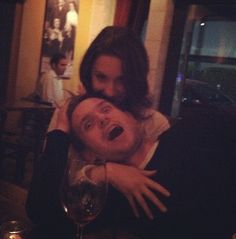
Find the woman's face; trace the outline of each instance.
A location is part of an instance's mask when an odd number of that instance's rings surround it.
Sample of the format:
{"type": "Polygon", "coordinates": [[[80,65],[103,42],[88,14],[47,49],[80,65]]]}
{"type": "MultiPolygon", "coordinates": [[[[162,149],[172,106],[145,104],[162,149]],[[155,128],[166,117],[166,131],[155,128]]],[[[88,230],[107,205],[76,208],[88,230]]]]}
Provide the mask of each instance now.
{"type": "Polygon", "coordinates": [[[124,99],[126,95],[123,79],[122,64],[120,59],[116,57],[107,55],[100,55],[96,60],[92,69],[92,86],[94,91],[103,93],[105,95],[112,98],[113,99],[118,103],[122,102],[124,99]]]}

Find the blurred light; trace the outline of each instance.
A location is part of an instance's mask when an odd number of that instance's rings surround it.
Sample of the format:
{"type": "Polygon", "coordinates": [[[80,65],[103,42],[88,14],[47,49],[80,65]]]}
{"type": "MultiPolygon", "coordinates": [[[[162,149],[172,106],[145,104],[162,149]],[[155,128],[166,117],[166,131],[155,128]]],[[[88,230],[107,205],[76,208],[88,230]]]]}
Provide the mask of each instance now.
{"type": "Polygon", "coordinates": [[[201,26],[205,26],[205,22],[201,22],[200,25],[201,26]]]}
{"type": "Polygon", "coordinates": [[[181,82],[183,79],[183,75],[180,73],[178,73],[177,78],[176,77],[177,82],[181,82]]]}

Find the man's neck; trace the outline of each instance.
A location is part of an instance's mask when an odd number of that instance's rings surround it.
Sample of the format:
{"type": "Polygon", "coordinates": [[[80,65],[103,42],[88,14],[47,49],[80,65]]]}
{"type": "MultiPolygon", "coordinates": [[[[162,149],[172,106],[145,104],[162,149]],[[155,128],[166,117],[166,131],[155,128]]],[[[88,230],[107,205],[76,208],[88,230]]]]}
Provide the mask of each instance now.
{"type": "Polygon", "coordinates": [[[52,70],[55,78],[60,79],[60,74],[59,76],[54,68],[50,69],[52,70]]]}
{"type": "Polygon", "coordinates": [[[154,144],[155,143],[150,141],[144,140],[139,146],[135,152],[127,161],[128,163],[126,164],[131,165],[132,165],[136,167],[139,167],[145,159],[150,150],[154,144]]]}
{"type": "MultiPolygon", "coordinates": [[[[132,165],[136,167],[138,167],[142,164],[149,152],[152,147],[152,146],[156,143],[149,140],[145,140],[143,141],[137,145],[135,150],[131,153],[132,154],[126,157],[128,158],[121,158],[123,159],[123,163],[128,165],[132,165]]],[[[94,162],[98,156],[89,150],[85,150],[79,153],[80,158],[85,160],[88,162],[94,162]]],[[[107,162],[109,161],[108,159],[107,162]]]]}

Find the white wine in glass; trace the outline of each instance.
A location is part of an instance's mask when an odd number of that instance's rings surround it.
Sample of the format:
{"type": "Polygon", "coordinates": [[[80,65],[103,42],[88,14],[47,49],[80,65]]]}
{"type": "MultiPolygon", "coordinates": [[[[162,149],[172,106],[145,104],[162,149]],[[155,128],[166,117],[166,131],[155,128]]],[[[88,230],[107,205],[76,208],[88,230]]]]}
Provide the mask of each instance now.
{"type": "Polygon", "coordinates": [[[106,166],[104,163],[94,164],[87,164],[86,162],[78,160],[74,160],[68,162],[61,188],[61,200],[63,208],[66,213],[73,221],[77,226],[77,239],[82,239],[82,235],[83,229],[87,224],[94,220],[101,211],[104,206],[106,200],[107,190],[107,185],[106,166]]]}

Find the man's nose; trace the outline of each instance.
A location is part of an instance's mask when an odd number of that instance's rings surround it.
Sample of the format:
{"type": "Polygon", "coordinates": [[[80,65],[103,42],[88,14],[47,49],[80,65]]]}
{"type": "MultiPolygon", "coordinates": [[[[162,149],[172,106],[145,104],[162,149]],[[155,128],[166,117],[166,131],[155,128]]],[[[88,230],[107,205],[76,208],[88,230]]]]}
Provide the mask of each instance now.
{"type": "Polygon", "coordinates": [[[108,125],[109,121],[110,120],[106,117],[100,117],[99,121],[98,124],[99,122],[99,127],[102,128],[108,125]]]}

